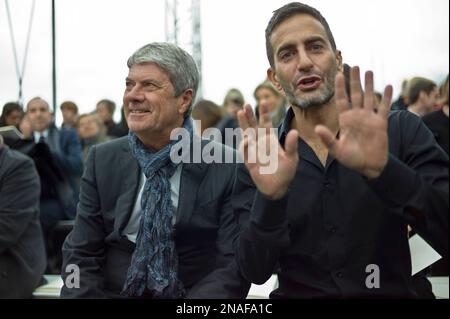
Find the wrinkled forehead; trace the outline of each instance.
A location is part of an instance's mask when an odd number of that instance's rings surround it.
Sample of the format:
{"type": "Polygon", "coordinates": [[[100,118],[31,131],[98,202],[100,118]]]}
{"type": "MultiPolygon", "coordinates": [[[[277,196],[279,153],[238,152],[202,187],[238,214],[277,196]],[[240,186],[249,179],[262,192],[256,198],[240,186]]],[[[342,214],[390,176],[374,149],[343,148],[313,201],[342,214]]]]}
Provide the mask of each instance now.
{"type": "Polygon", "coordinates": [[[308,14],[304,13],[300,13],[292,16],[283,21],[276,26],[271,34],[270,41],[274,54],[276,54],[278,48],[288,43],[298,43],[307,41],[312,38],[321,38],[331,46],[326,30],[319,20],[308,14]]]}

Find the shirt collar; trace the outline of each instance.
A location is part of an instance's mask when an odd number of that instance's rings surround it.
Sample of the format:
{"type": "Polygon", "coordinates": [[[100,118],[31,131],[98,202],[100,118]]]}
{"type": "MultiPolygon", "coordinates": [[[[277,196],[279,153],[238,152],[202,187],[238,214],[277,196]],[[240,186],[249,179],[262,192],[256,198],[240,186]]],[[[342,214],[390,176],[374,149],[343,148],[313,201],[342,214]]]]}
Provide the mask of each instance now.
{"type": "Polygon", "coordinates": [[[293,113],[292,107],[289,107],[284,118],[284,119],[279,128],[279,140],[281,145],[284,145],[286,136],[290,130],[291,124],[292,121],[295,116],[294,111],[293,113]]]}
{"type": "Polygon", "coordinates": [[[48,129],[47,129],[42,132],[33,132],[35,142],[38,143],[41,136],[42,136],[46,139],[48,139],[49,131],[48,129]]]}

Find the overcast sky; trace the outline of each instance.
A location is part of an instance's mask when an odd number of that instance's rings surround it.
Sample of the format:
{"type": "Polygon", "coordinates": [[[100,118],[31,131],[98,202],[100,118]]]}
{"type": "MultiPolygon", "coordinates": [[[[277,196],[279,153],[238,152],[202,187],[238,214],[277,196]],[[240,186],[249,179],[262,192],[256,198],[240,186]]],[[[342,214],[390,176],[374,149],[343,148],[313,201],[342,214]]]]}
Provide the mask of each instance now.
{"type": "MultiPolygon", "coordinates": [[[[351,65],[359,65],[364,70],[370,69],[375,71],[376,90],[381,91],[386,84],[393,84],[397,96],[402,79],[423,75],[440,83],[449,72],[449,0],[339,0],[313,0],[305,2],[320,10],[328,21],[345,62],[351,65]]],[[[97,101],[103,98],[113,99],[120,107],[127,71],[126,60],[136,49],[149,42],[165,40],[164,0],[57,0],[57,51],[58,105],[65,100],[72,100],[77,103],[82,113],[92,111],[97,101]]],[[[274,0],[201,0],[203,97],[221,104],[227,90],[233,87],[240,89],[249,103],[254,104],[253,90],[265,77],[268,64],[265,52],[264,30],[273,11],[289,1],[274,0]]],[[[37,0],[23,88],[25,101],[35,96],[40,96],[51,102],[52,97],[51,66],[51,0],[37,0]]],[[[14,60],[4,1],[0,1],[0,110],[5,102],[17,99],[18,89],[14,60]]],[[[22,64],[32,0],[9,0],[19,60],[22,64]]],[[[180,29],[185,30],[192,28],[182,17],[180,29]]]]}

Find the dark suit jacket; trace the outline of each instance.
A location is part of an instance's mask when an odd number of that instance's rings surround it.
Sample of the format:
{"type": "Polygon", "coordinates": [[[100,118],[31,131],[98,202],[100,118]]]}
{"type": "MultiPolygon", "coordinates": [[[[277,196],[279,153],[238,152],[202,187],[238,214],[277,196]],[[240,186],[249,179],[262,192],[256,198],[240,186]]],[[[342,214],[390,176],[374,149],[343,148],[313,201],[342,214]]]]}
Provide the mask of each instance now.
{"type": "Polygon", "coordinates": [[[78,200],[79,187],[78,182],[83,170],[83,162],[81,145],[76,131],[72,129],[63,129],[59,130],[52,125],[49,129],[49,134],[45,145],[35,144],[33,139],[21,140],[9,146],[31,157],[35,162],[36,167],[40,175],[45,178],[49,184],[54,186],[57,198],[64,210],[67,219],[73,219],[75,214],[75,207],[78,200]]]}
{"type": "MultiPolygon", "coordinates": [[[[77,297],[86,298],[118,297],[122,289],[135,245],[122,235],[123,231],[129,220],[138,194],[141,171],[137,162],[131,155],[127,137],[92,147],[86,162],[86,169],[81,181],[80,201],[74,228],[63,245],[63,280],[70,274],[64,271],[69,264],[79,265],[80,271],[80,288],[63,287],[61,296],[71,298],[77,297]]],[[[187,298],[242,298],[247,295],[250,284],[245,281],[237,269],[232,244],[239,231],[237,221],[233,213],[234,206],[244,199],[232,198],[232,192],[236,171],[236,164],[201,164],[183,164],[180,182],[180,193],[175,228],[175,242],[179,260],[179,277],[187,291],[187,298]]],[[[221,145],[227,153],[234,151],[221,145]]],[[[210,141],[202,140],[203,146],[210,141]]]]}
{"type": "Polygon", "coordinates": [[[39,221],[39,196],[40,188],[38,175],[31,159],[5,146],[0,147],[0,298],[29,298],[37,286],[44,272],[46,264],[46,258],[42,232],[39,221]]]}

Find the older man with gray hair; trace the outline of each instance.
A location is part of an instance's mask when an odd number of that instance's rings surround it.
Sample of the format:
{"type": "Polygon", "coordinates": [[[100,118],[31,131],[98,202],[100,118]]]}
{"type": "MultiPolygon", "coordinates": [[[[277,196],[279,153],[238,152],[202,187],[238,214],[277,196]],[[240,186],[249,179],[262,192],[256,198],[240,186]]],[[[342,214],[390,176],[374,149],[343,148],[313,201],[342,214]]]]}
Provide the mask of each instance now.
{"type": "MultiPolygon", "coordinates": [[[[124,104],[125,114],[130,131],[128,136],[92,148],[86,162],[86,169],[82,178],[80,199],[75,226],[65,243],[63,249],[64,260],[62,297],[77,298],[117,297],[172,298],[241,298],[246,296],[250,284],[240,275],[235,262],[232,244],[240,229],[232,208],[245,200],[233,196],[233,186],[237,164],[173,163],[169,153],[176,142],[170,139],[172,131],[183,128],[190,134],[190,144],[200,137],[194,136],[190,114],[199,83],[198,70],[192,57],[177,46],[166,43],[151,43],[136,51],[128,60],[129,73],[125,81],[124,104]],[[79,268],[79,286],[71,283],[73,264],[79,268]]],[[[201,139],[201,145],[215,142],[201,139]]],[[[224,153],[234,152],[223,146],[224,153]]]]}

